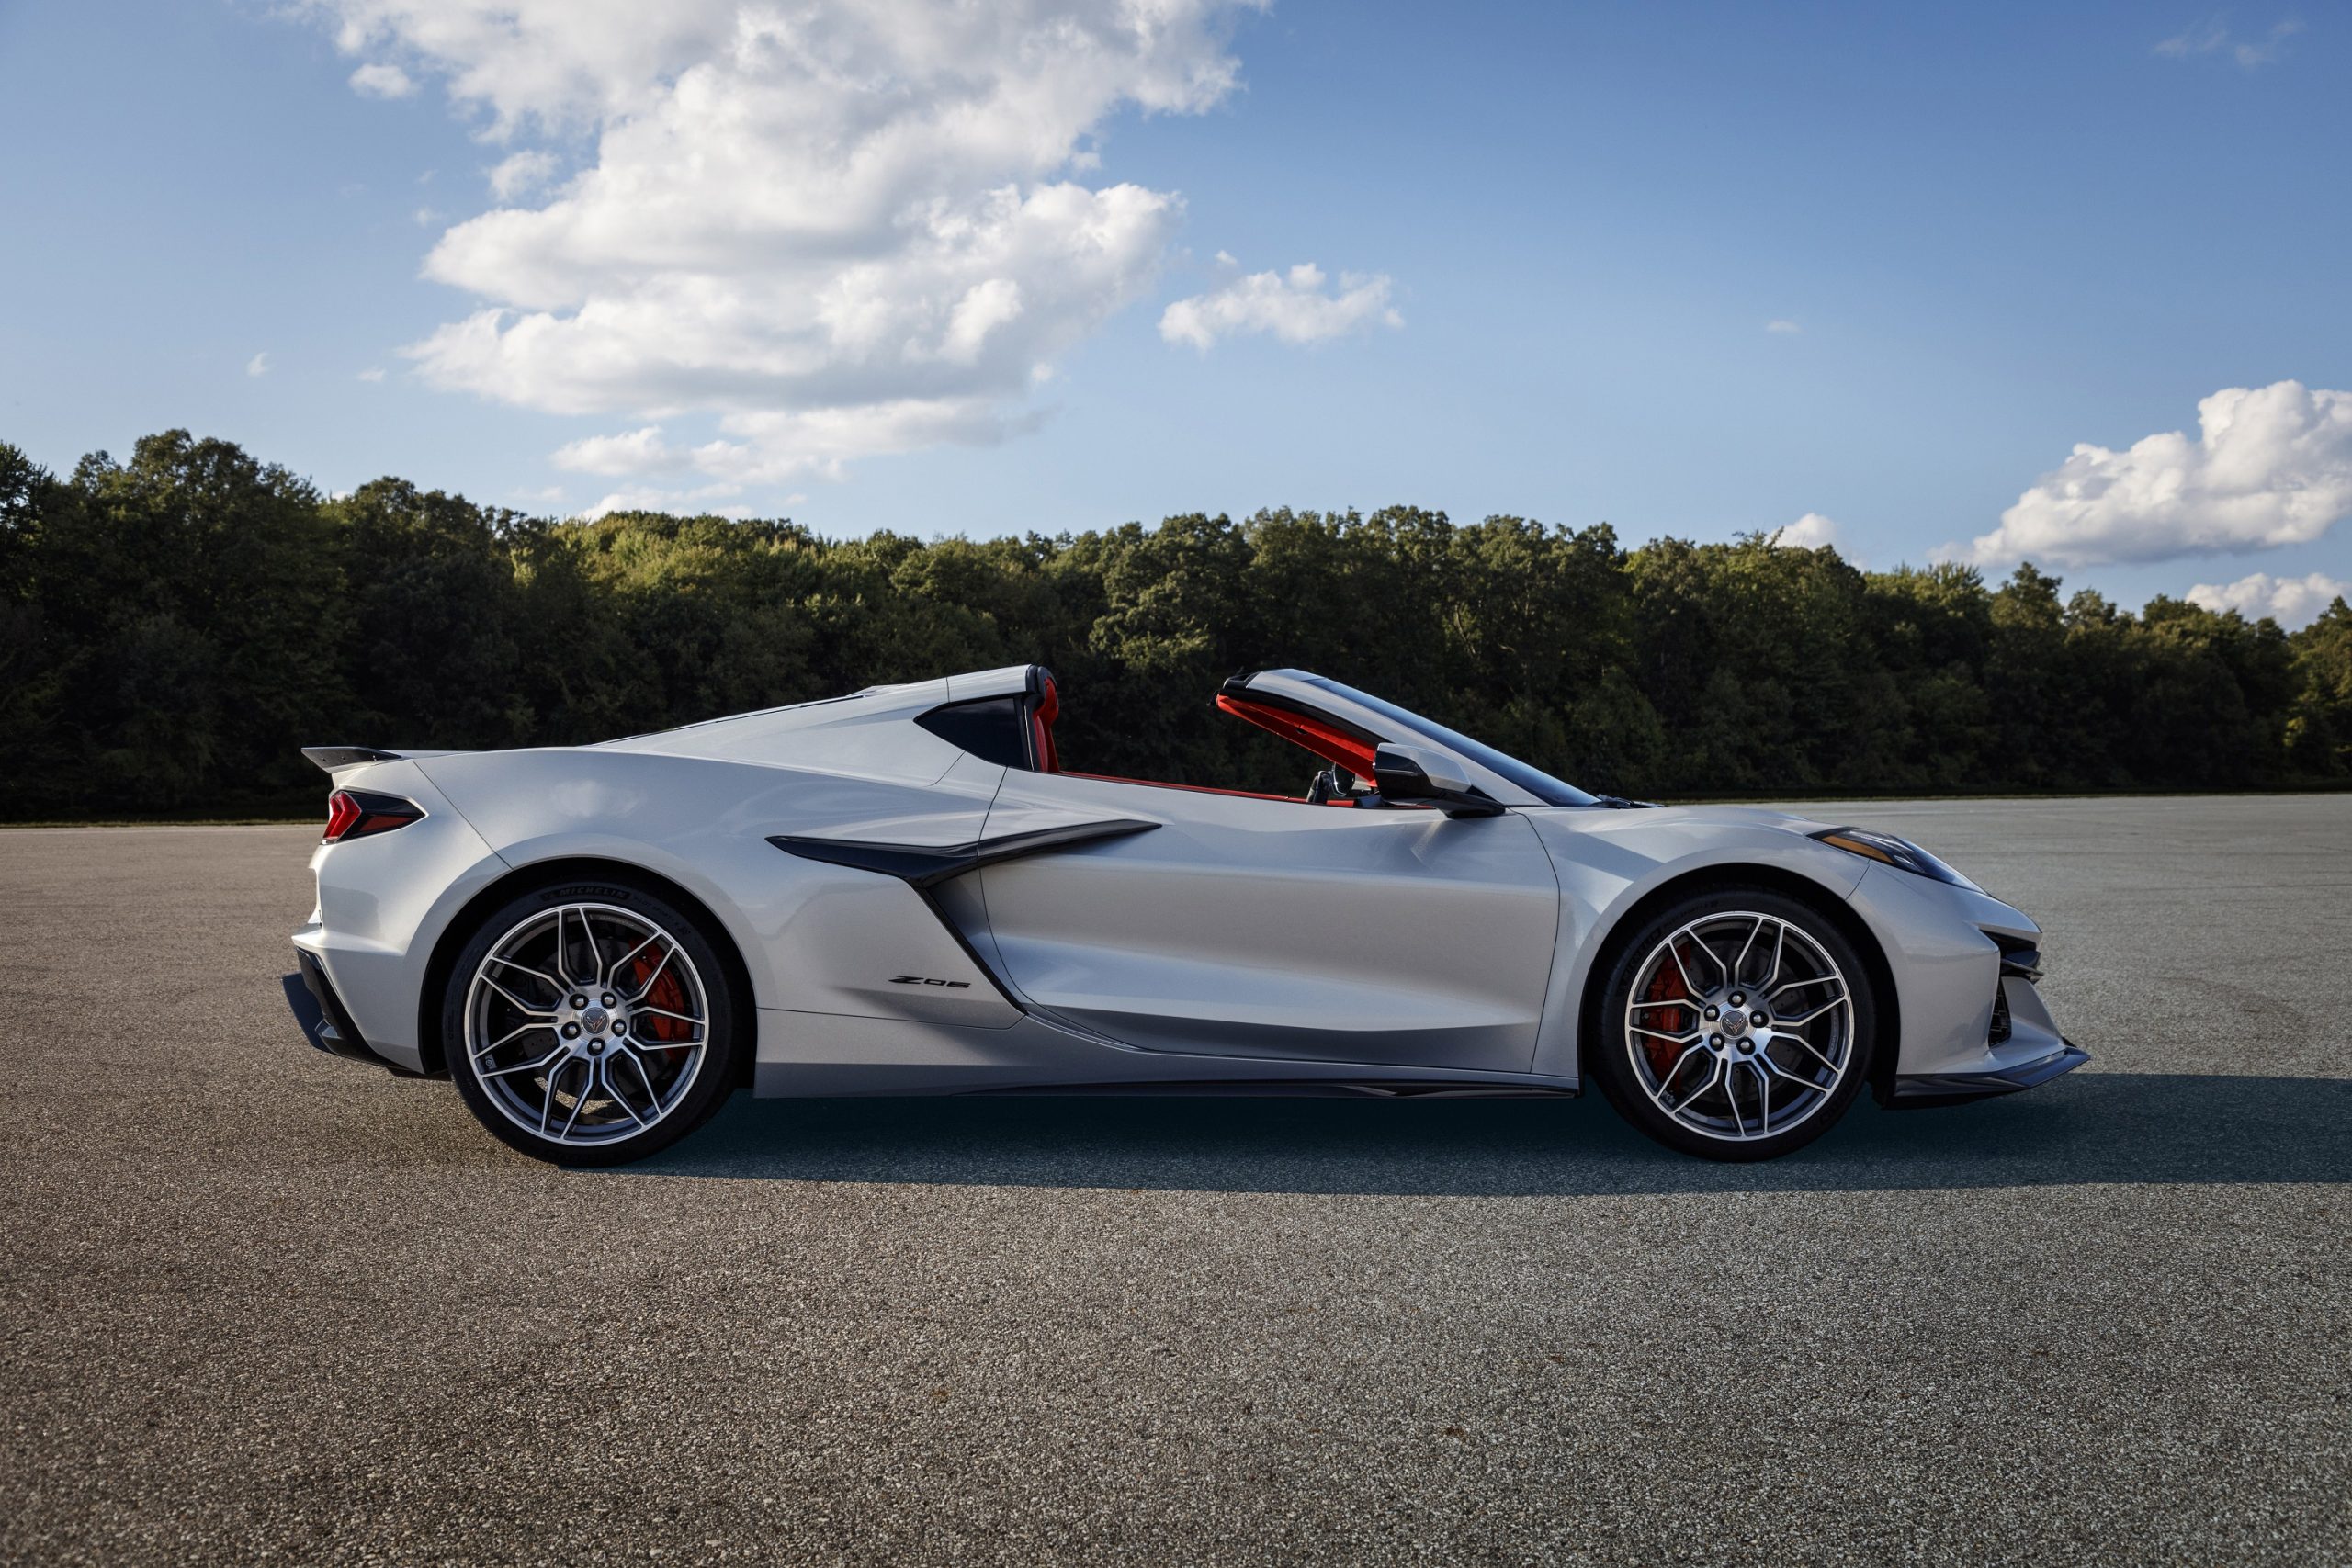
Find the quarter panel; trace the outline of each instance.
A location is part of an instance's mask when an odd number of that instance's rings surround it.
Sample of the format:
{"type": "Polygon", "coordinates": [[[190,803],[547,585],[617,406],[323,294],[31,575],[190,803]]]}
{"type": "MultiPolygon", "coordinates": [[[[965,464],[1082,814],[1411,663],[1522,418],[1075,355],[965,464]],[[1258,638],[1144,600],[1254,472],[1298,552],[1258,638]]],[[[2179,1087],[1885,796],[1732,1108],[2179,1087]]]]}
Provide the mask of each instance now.
{"type": "Polygon", "coordinates": [[[434,761],[436,780],[506,863],[515,867],[580,857],[613,860],[667,877],[702,901],[723,924],[744,960],[757,1006],[1003,1027],[1018,1014],[915,891],[893,877],[790,856],[765,841],[770,834],[827,834],[896,842],[956,843],[976,838],[1003,770],[961,755],[936,784],[919,785],[827,772],[605,750],[502,753],[434,761]],[[943,981],[938,987],[892,983],[897,975],[943,981]]]}
{"type": "Polygon", "coordinates": [[[311,919],[294,934],[294,943],[316,956],[368,1043],[388,1059],[412,1070],[422,1070],[417,1000],[433,947],[458,910],[508,869],[489,845],[413,761],[399,760],[338,778],[338,785],[380,791],[409,798],[425,810],[424,818],[391,832],[318,847],[310,863],[318,897],[311,919]]]}

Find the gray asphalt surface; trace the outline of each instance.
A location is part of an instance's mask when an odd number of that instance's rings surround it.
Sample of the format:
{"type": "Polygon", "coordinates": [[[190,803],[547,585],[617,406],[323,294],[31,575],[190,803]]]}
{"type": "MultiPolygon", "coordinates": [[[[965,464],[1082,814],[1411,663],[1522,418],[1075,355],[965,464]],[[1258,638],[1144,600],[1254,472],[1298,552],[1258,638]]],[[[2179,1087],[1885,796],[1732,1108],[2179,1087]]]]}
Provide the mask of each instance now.
{"type": "Polygon", "coordinates": [[[0,1558],[41,1562],[2338,1562],[2352,1559],[2352,797],[1867,806],[1839,813],[1918,837],[2044,921],[2052,1007],[2095,1063],[2035,1093],[1953,1111],[1856,1113],[1810,1151],[1765,1168],[1687,1162],[1638,1140],[1600,1101],[736,1101],[712,1128],[645,1168],[570,1175],[522,1160],[476,1128],[447,1085],[402,1081],[307,1050],[284,1012],[285,936],[308,910],[307,829],[0,832],[0,1058],[10,1131],[0,1142],[0,1558]]]}

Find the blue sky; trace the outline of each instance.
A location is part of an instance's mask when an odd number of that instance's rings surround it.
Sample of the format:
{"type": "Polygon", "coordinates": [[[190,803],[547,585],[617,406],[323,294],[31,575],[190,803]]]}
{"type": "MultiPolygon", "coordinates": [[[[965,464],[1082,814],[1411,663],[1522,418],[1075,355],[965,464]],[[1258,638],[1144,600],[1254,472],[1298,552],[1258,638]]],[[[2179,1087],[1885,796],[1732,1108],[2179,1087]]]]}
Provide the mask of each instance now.
{"type": "Polygon", "coordinates": [[[553,6],[499,36],[481,0],[35,4],[0,2],[0,180],[13,242],[0,249],[0,434],[53,467],[175,424],[231,437],[338,491],[387,472],[535,512],[579,512],[617,494],[796,517],[827,534],[1056,532],[1192,510],[1419,504],[1707,539],[1813,517],[1869,566],[1972,552],[1996,577],[2021,553],[2131,603],[2204,583],[2222,601],[2304,619],[2351,570],[2352,315],[2345,310],[2352,17],[2339,8],[1275,5],[1264,11],[1174,0],[1184,25],[1134,43],[1111,3],[1030,4],[1101,25],[1086,50],[1042,65],[1014,22],[942,42],[920,6],[890,0],[838,21],[812,6],[757,51],[740,45],[752,0],[695,0],[654,37],[636,6],[553,6]],[[885,172],[846,180],[816,153],[872,134],[910,153],[885,172]],[[810,74],[814,59],[859,63],[856,89],[810,74]],[[2046,484],[2079,442],[2109,449],[2046,484]]]}

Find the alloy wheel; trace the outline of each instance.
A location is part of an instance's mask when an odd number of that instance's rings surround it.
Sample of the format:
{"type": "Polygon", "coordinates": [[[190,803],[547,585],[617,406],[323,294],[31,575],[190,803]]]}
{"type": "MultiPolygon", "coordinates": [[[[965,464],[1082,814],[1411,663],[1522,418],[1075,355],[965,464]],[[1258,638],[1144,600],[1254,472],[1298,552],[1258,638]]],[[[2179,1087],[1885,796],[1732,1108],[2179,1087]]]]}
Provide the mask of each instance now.
{"type": "Polygon", "coordinates": [[[640,913],[608,904],[578,901],[537,911],[513,926],[492,944],[472,975],[465,1004],[465,1045],[469,1065],[491,1103],[508,1120],[536,1138],[576,1147],[610,1144],[646,1133],[672,1114],[692,1089],[710,1048],[709,1004],[702,976],[675,935],[640,913]]]}
{"type": "Polygon", "coordinates": [[[1856,1031],[1850,982],[1824,945],[1801,925],[1776,915],[1750,911],[1711,913],[1675,930],[1654,946],[1634,976],[1623,1021],[1625,1046],[1637,1084],[1661,1113],[1702,1138],[1746,1143],[1787,1134],[1828,1106],[1852,1066],[1856,1031]]]}

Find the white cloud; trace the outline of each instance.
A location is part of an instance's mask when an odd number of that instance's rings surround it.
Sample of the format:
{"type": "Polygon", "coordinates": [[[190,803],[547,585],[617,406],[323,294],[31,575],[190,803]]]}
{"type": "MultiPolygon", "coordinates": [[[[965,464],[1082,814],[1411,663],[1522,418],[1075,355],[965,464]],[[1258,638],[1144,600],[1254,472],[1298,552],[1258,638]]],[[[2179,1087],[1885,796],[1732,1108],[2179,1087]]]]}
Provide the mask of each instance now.
{"type": "Polygon", "coordinates": [[[503,202],[543,186],[556,172],[559,164],[553,154],[543,150],[531,149],[513,153],[487,171],[486,175],[493,196],[503,202]]]}
{"type": "Polygon", "coordinates": [[[840,479],[849,460],[942,445],[988,444],[1035,426],[1037,413],[1006,414],[986,400],[905,400],[891,403],[783,412],[730,414],[720,419],[721,437],[689,447],[671,444],[659,425],[569,442],[551,456],[557,467],[571,471],[608,476],[663,476],[698,472],[730,486],[774,483],[808,472],[840,479]]]}
{"type": "Polygon", "coordinates": [[[350,86],[362,96],[390,100],[409,97],[416,92],[416,84],[401,66],[386,63],[367,63],[353,72],[349,79],[350,86]]]}
{"type": "Polygon", "coordinates": [[[371,367],[357,373],[357,380],[368,383],[382,383],[386,378],[386,371],[381,367],[371,367]]]}
{"type": "Polygon", "coordinates": [[[1801,325],[1792,320],[1776,319],[1765,322],[1764,330],[1769,333],[1792,335],[1800,333],[1802,330],[1801,325]]]}
{"type": "Polygon", "coordinates": [[[2263,572],[2256,572],[2226,585],[2199,583],[2188,591],[2187,600],[2217,613],[2235,609],[2252,620],[2269,615],[2289,629],[2300,628],[2324,612],[2335,598],[2352,596],[2352,584],[2314,571],[2302,578],[2277,578],[2263,572]]]}
{"type": "Polygon", "coordinates": [[[2229,36],[2226,25],[2218,18],[2207,18],[2154,45],[2154,53],[2173,58],[2183,58],[2211,52],[2225,47],[2229,36]]]}
{"type": "Polygon", "coordinates": [[[1808,512],[1794,522],[1776,531],[1771,543],[1783,547],[1809,549],[1838,544],[1841,530],[1833,519],[1820,513],[1808,512]]]}
{"type": "Polygon", "coordinates": [[[255,354],[249,359],[244,367],[246,376],[253,378],[259,378],[266,375],[271,367],[269,361],[270,355],[266,350],[255,354]]]}
{"type": "Polygon", "coordinates": [[[1393,327],[1403,325],[1401,315],[1388,305],[1392,279],[1384,275],[1341,274],[1336,293],[1325,293],[1326,276],[1315,264],[1302,264],[1283,274],[1269,271],[1248,275],[1209,293],[1176,301],[1166,308],[1159,326],[1161,337],[1170,343],[1185,343],[1205,352],[1217,339],[1244,333],[1269,333],[1286,343],[1302,344],[1331,338],[1375,321],[1393,327]]]}
{"type": "Polygon", "coordinates": [[[428,206],[419,206],[412,214],[413,220],[419,227],[429,227],[439,221],[444,215],[438,210],[428,206]]]}
{"type": "Polygon", "coordinates": [[[685,446],[685,466],[719,477],[835,470],[846,459],[940,440],[991,440],[1023,425],[1036,373],[1151,286],[1182,211],[1180,197],[1132,184],[1084,181],[1103,124],[1121,111],[1198,113],[1226,98],[1238,79],[1226,25],[1250,0],[1018,0],[946,7],[894,0],[776,5],[748,0],[681,0],[656,6],[606,0],[305,0],[305,9],[335,24],[342,47],[439,76],[487,140],[512,147],[501,207],[447,230],[426,261],[426,276],[475,294],[483,307],[408,348],[430,383],[546,412],[657,422],[716,421],[719,439],[685,446]],[[526,175],[553,173],[530,143],[588,138],[595,156],[544,202],[518,205],[526,175]]]}
{"type": "Polygon", "coordinates": [[[2250,69],[2277,61],[2283,54],[2286,39],[2301,30],[2302,25],[2299,20],[2288,19],[2274,25],[2266,38],[2258,43],[2240,42],[2233,46],[2233,56],[2240,66],[2250,69]]]}
{"type": "Polygon", "coordinates": [[[2224,52],[2241,67],[2251,70],[2280,59],[2287,40],[2303,29],[2301,21],[2290,17],[2274,24],[2267,33],[2251,39],[2233,39],[2224,17],[2215,17],[2199,23],[2172,37],[2161,40],[2153,48],[2155,53],[2171,58],[2183,59],[2224,52]]]}
{"type": "Polygon", "coordinates": [[[741,503],[711,504],[715,501],[740,493],[740,486],[719,484],[688,489],[666,489],[655,487],[628,487],[609,493],[575,515],[591,522],[618,511],[639,511],[687,515],[711,514],[741,520],[758,514],[754,508],[741,503]]]}
{"type": "Polygon", "coordinates": [[[558,467],[572,471],[606,476],[680,470],[687,466],[689,455],[672,449],[664,441],[659,425],[626,433],[575,440],[560,448],[551,457],[558,467]]]}
{"type": "Polygon", "coordinates": [[[1944,555],[1991,566],[2027,558],[2076,566],[2273,547],[2315,540],[2352,511],[2352,392],[2309,389],[2287,379],[2260,389],[2224,389],[2199,401],[2199,435],[2177,431],[2149,435],[2122,452],[2084,443],[2004,512],[2000,526],[1966,547],[1948,547],[1944,555]]]}

